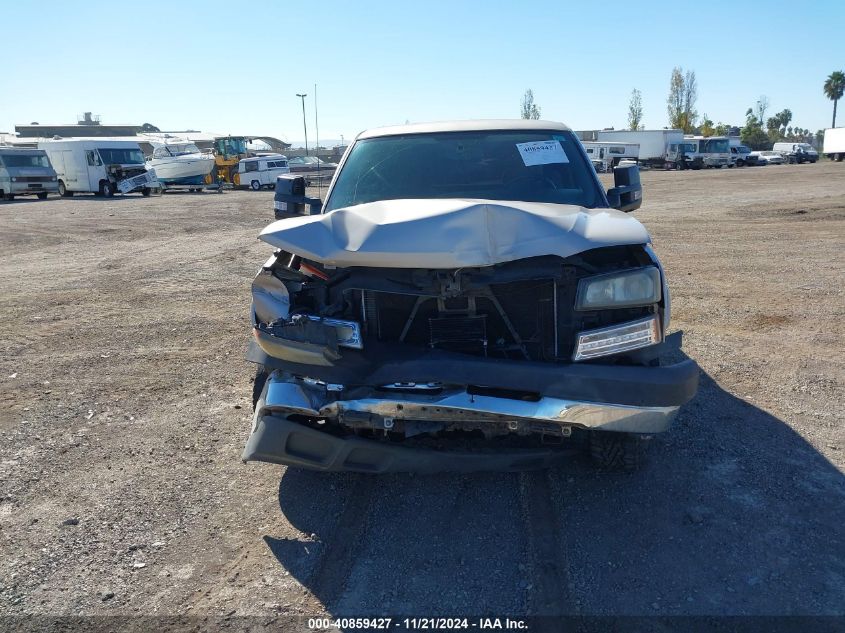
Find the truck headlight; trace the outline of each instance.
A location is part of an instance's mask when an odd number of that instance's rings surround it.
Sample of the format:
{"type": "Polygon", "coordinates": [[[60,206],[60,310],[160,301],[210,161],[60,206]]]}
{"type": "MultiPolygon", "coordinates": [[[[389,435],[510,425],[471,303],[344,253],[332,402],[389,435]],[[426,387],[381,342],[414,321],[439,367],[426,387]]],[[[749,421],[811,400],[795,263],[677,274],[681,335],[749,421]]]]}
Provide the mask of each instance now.
{"type": "Polygon", "coordinates": [[[17,177],[11,177],[11,182],[17,182],[17,177]]]}
{"type": "Polygon", "coordinates": [[[637,349],[661,342],[661,334],[660,325],[656,316],[599,329],[580,332],[577,336],[573,360],[584,360],[637,349]]]}
{"type": "Polygon", "coordinates": [[[577,292],[575,309],[583,311],[607,308],[614,308],[655,304],[661,300],[661,283],[659,269],[653,266],[644,268],[595,276],[580,280],[577,292]]]}

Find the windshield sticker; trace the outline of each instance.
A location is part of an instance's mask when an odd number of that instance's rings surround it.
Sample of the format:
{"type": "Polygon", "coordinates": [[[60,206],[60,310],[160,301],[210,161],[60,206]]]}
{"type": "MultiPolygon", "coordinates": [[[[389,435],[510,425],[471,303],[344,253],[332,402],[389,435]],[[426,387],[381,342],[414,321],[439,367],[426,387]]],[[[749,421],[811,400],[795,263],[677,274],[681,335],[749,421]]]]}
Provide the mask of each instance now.
{"type": "Polygon", "coordinates": [[[518,150],[525,166],[531,166],[558,163],[568,163],[569,161],[565,152],[559,141],[554,140],[530,142],[515,144],[518,150]]]}

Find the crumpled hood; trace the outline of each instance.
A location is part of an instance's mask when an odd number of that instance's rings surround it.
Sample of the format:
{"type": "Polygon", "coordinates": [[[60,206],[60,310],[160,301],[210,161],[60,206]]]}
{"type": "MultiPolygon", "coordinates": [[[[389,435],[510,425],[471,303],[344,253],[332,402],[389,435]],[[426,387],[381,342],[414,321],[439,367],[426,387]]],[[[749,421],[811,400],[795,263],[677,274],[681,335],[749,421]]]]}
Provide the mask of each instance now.
{"type": "Polygon", "coordinates": [[[450,269],[472,266],[487,266],[537,256],[554,255],[566,257],[588,250],[607,246],[648,243],[651,239],[642,224],[630,215],[611,209],[588,209],[578,206],[528,202],[455,199],[405,199],[380,201],[335,210],[322,215],[283,219],[270,224],[260,234],[260,239],[274,246],[314,261],[339,267],[360,266],[373,267],[450,269]]]}

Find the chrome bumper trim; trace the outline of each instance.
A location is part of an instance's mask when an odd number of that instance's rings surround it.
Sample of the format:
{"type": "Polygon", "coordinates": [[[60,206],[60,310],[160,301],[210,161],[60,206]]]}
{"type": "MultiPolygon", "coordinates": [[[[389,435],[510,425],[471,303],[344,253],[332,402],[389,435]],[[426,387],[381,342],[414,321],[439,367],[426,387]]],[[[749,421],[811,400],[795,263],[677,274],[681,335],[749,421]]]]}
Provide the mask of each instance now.
{"type": "MultiPolygon", "coordinates": [[[[536,401],[527,401],[468,393],[464,388],[445,388],[438,394],[410,393],[381,393],[374,389],[365,398],[331,400],[325,385],[297,379],[280,371],[275,371],[269,376],[263,408],[275,415],[305,415],[310,417],[340,420],[348,412],[367,413],[386,418],[433,421],[470,421],[481,422],[542,421],[583,428],[618,432],[653,433],[665,431],[670,427],[679,407],[641,407],[543,397],[536,401]]],[[[256,417],[262,415],[262,411],[256,411],[256,417]]]]}

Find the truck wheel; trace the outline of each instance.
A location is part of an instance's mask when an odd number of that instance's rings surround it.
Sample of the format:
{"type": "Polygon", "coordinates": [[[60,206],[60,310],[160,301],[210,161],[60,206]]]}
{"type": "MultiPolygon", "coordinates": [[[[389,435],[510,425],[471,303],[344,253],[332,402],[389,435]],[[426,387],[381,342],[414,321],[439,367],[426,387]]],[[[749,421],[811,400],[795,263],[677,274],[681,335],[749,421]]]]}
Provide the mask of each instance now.
{"type": "Polygon", "coordinates": [[[250,184],[252,190],[256,191],[260,190],[261,186],[258,180],[252,180],[250,184]]]}
{"type": "Polygon", "coordinates": [[[252,394],[253,412],[261,395],[269,375],[266,369],[263,365],[259,365],[253,381],[253,390],[252,394]]]}
{"type": "Polygon", "coordinates": [[[43,200],[47,198],[48,194],[48,192],[40,192],[36,194],[38,199],[43,200]]]}
{"type": "Polygon", "coordinates": [[[151,194],[151,188],[147,187],[144,187],[141,192],[143,197],[149,197],[151,194]]]}
{"type": "Polygon", "coordinates": [[[8,201],[14,200],[15,196],[14,194],[4,194],[3,198],[8,201]]]}
{"type": "Polygon", "coordinates": [[[58,191],[61,197],[72,197],[73,192],[67,190],[65,183],[59,179],[58,186],[58,191]]]}
{"type": "Polygon", "coordinates": [[[589,440],[590,452],[593,463],[601,469],[619,471],[635,471],[644,464],[645,440],[641,436],[633,434],[597,431],[591,431],[589,440]]]}
{"type": "Polygon", "coordinates": [[[100,187],[100,194],[106,198],[110,198],[114,196],[114,189],[111,183],[107,181],[102,181],[100,187]]]}
{"type": "Polygon", "coordinates": [[[736,166],[738,167],[742,167],[746,165],[745,164],[744,160],[740,159],[739,158],[736,162],[736,166]]]}

